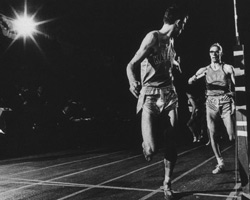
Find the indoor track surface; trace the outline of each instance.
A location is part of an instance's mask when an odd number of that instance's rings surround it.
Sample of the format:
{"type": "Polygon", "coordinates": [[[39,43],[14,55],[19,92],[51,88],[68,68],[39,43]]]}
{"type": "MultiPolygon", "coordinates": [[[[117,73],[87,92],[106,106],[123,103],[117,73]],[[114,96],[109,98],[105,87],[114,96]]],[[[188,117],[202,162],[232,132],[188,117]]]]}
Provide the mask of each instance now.
{"type": "MultiPolygon", "coordinates": [[[[7,200],[96,200],[163,200],[164,196],[161,188],[164,173],[163,169],[162,154],[161,150],[150,162],[146,162],[140,150],[122,149],[106,149],[84,150],[70,150],[18,158],[1,160],[0,163],[0,200],[7,200]]],[[[211,172],[216,165],[216,161],[212,152],[211,147],[197,143],[184,146],[178,148],[178,160],[174,172],[172,186],[175,193],[176,199],[185,200],[193,200],[198,199],[203,200],[224,200],[237,199],[236,193],[239,192],[240,183],[236,181],[238,176],[235,169],[235,146],[231,144],[226,144],[222,145],[222,154],[225,160],[226,170],[223,174],[213,175],[211,172]]]]}

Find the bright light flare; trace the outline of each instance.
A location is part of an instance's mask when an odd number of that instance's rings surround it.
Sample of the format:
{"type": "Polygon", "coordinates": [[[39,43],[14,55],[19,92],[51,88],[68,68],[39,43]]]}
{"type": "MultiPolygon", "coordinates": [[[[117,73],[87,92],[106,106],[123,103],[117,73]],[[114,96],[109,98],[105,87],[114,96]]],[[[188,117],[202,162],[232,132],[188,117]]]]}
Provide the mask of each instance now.
{"type": "Polygon", "coordinates": [[[33,17],[29,17],[25,12],[23,16],[17,16],[17,17],[13,22],[13,28],[17,33],[17,38],[21,37],[25,38],[29,37],[33,37],[33,34],[37,32],[38,32],[36,28],[37,28],[37,24],[34,20],[33,17]]]}
{"type": "Polygon", "coordinates": [[[25,0],[24,6],[24,10],[22,13],[18,13],[13,7],[12,9],[15,15],[15,18],[11,20],[11,21],[13,25],[13,30],[16,34],[15,38],[14,39],[10,45],[11,46],[14,42],[20,38],[23,38],[24,46],[25,44],[27,39],[32,39],[33,41],[39,49],[41,49],[40,48],[35,38],[34,39],[34,35],[39,34],[48,36],[39,30],[39,25],[40,25],[48,22],[52,20],[39,21],[35,20],[35,17],[38,11],[32,14],[29,14],[27,10],[27,1],[25,0]]]}

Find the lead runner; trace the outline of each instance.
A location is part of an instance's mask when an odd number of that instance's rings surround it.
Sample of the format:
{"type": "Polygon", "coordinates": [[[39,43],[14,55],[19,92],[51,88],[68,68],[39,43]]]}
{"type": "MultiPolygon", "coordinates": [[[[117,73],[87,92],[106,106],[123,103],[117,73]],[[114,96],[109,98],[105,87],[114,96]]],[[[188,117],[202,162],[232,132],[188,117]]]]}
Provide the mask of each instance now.
{"type": "Polygon", "coordinates": [[[178,68],[179,63],[175,60],[174,39],[176,37],[182,32],[188,16],[176,6],[171,6],[166,11],[163,18],[163,25],[160,30],[153,30],[146,35],[141,44],[139,49],[127,66],[127,75],[129,82],[131,92],[138,100],[137,109],[137,113],[141,112],[141,124],[143,143],[142,142],[143,152],[146,160],[150,161],[157,150],[156,138],[159,130],[159,122],[162,122],[164,136],[164,161],[165,175],[163,183],[163,187],[166,200],[174,199],[174,194],[171,188],[171,180],[174,167],[177,159],[177,155],[173,139],[173,135],[175,131],[177,120],[177,113],[178,99],[174,84],[172,71],[175,66],[178,68]],[[141,71],[141,78],[136,72],[139,67],[141,71]]]}

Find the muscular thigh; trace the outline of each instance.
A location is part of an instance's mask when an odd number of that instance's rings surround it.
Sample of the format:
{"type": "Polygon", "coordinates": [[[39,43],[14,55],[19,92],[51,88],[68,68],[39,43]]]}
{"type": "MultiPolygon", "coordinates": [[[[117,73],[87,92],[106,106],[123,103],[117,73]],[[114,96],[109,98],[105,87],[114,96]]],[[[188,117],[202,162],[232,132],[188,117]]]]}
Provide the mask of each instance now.
{"type": "Polygon", "coordinates": [[[176,107],[175,109],[169,110],[165,110],[161,113],[160,117],[160,121],[161,127],[165,130],[171,128],[169,129],[176,127],[178,119],[177,111],[176,107]]]}
{"type": "Polygon", "coordinates": [[[143,113],[145,113],[147,115],[153,115],[151,116],[155,115],[156,116],[160,114],[160,110],[156,103],[157,103],[158,99],[159,99],[159,95],[148,95],[145,97],[145,101],[143,105],[143,113]]]}
{"type": "Polygon", "coordinates": [[[227,113],[229,114],[223,116],[222,119],[225,126],[228,134],[230,135],[234,135],[235,127],[235,119],[234,115],[231,114],[231,113],[227,113]]]}
{"type": "Polygon", "coordinates": [[[217,129],[218,131],[219,125],[218,121],[220,120],[220,115],[219,110],[212,109],[211,107],[207,105],[206,108],[206,114],[207,126],[210,132],[211,133],[215,133],[217,129]]]}
{"type": "Polygon", "coordinates": [[[173,128],[174,127],[177,125],[178,116],[177,115],[177,108],[170,110],[168,114],[170,122],[170,124],[173,128]]]}

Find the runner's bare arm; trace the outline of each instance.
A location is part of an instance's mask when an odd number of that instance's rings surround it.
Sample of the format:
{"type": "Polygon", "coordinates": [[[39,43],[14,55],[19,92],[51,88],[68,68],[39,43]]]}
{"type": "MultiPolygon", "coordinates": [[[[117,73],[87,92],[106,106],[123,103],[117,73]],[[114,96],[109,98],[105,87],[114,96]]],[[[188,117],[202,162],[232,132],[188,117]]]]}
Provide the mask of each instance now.
{"type": "Polygon", "coordinates": [[[193,76],[189,78],[188,83],[191,84],[192,84],[197,80],[202,77],[206,75],[207,69],[207,67],[202,67],[204,68],[200,68],[195,74],[194,76],[193,74],[193,76]]]}
{"type": "Polygon", "coordinates": [[[234,69],[232,65],[225,65],[224,68],[227,73],[230,74],[230,77],[233,84],[235,84],[235,74],[234,69]]]}
{"type": "Polygon", "coordinates": [[[128,62],[127,69],[127,76],[129,81],[130,89],[131,93],[136,97],[138,98],[140,89],[140,83],[137,71],[138,67],[140,67],[140,63],[147,57],[152,50],[156,42],[155,32],[151,32],[146,35],[141,44],[139,49],[129,63],[128,62]]]}

